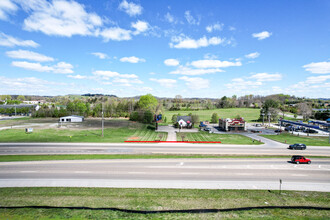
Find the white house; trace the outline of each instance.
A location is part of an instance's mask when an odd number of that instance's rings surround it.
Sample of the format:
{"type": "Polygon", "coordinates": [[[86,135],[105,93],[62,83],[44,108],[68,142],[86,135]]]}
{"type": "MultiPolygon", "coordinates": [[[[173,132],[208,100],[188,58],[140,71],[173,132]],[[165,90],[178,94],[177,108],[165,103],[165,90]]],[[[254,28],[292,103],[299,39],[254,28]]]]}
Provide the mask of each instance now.
{"type": "Polygon", "coordinates": [[[60,117],[59,122],[82,122],[84,121],[84,117],[82,116],[71,115],[71,116],[60,117]]]}

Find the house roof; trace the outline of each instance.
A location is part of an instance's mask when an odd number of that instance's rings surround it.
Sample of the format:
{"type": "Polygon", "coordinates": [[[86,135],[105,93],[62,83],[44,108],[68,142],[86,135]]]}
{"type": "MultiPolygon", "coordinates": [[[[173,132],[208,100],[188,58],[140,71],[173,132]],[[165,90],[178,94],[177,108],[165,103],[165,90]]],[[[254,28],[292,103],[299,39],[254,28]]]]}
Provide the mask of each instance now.
{"type": "Polygon", "coordinates": [[[181,119],[186,122],[189,121],[191,122],[191,116],[177,116],[177,121],[178,123],[181,119]]]}
{"type": "Polygon", "coordinates": [[[70,115],[72,116],[68,116],[60,117],[61,118],[84,118],[84,116],[70,115]]]}

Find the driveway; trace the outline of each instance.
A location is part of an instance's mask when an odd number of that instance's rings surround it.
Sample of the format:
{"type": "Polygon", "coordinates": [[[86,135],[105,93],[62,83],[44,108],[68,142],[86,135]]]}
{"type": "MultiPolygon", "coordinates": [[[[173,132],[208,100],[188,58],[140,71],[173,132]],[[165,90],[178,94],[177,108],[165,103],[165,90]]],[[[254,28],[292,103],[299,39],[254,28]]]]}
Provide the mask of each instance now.
{"type": "Polygon", "coordinates": [[[170,125],[166,126],[158,126],[158,128],[157,132],[167,132],[168,134],[167,140],[165,141],[177,141],[176,137],[176,133],[179,132],[198,132],[198,129],[195,128],[191,129],[181,129],[179,130],[178,128],[174,128],[174,126],[173,125],[170,125]]]}

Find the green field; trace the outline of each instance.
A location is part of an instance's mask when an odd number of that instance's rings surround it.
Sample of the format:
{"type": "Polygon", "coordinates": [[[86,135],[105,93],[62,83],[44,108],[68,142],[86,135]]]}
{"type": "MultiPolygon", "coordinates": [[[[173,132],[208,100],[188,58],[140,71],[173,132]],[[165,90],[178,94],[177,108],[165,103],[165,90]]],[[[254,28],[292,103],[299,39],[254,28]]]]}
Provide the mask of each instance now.
{"type": "Polygon", "coordinates": [[[189,114],[190,113],[199,115],[200,120],[203,121],[210,121],[213,113],[217,113],[220,119],[221,118],[234,118],[238,115],[239,115],[244,118],[247,122],[251,122],[258,119],[260,113],[260,109],[248,108],[228,108],[224,109],[218,109],[208,110],[188,111],[181,110],[179,111],[165,111],[163,117],[163,118],[166,117],[167,119],[167,124],[171,123],[171,119],[174,114],[181,114],[181,116],[185,116],[189,114]]]}
{"type": "MultiPolygon", "coordinates": [[[[61,207],[65,206],[98,208],[103,207],[136,210],[158,211],[165,210],[202,209],[219,209],[262,206],[305,206],[330,207],[330,193],[322,192],[308,192],[284,191],[280,195],[278,191],[256,190],[210,190],[188,189],[131,189],[109,188],[67,188],[56,187],[52,188],[0,188],[0,206],[54,206],[61,207]]],[[[308,219],[312,218],[325,219],[329,219],[330,215],[330,210],[310,210],[300,209],[296,210],[284,209],[259,209],[244,211],[234,211],[207,213],[175,213],[137,214],[111,210],[72,210],[60,208],[56,209],[48,209],[17,208],[15,209],[0,209],[0,219],[217,219],[226,218],[249,219],[261,218],[266,219],[308,219]]]]}
{"type": "Polygon", "coordinates": [[[146,140],[150,141],[159,140],[159,135],[163,135],[162,136],[161,140],[165,141],[167,137],[167,133],[156,132],[152,129],[148,129],[147,126],[138,126],[134,127],[108,128],[104,129],[104,137],[101,137],[102,132],[101,129],[91,130],[57,129],[34,129],[33,133],[27,134],[25,133],[24,129],[9,129],[0,131],[0,142],[99,142],[118,143],[123,142],[127,140],[146,140]]]}
{"type": "Polygon", "coordinates": [[[184,137],[184,141],[221,141],[222,144],[239,144],[254,145],[263,144],[262,142],[256,141],[248,137],[238,134],[218,134],[210,133],[203,131],[201,131],[197,133],[183,132],[177,133],[177,141],[182,141],[182,134],[184,137]]]}
{"type": "Polygon", "coordinates": [[[299,136],[293,135],[289,133],[283,133],[279,135],[261,135],[261,136],[283,143],[292,144],[299,143],[303,143],[307,145],[308,146],[330,146],[329,141],[329,137],[308,136],[299,136]]]}

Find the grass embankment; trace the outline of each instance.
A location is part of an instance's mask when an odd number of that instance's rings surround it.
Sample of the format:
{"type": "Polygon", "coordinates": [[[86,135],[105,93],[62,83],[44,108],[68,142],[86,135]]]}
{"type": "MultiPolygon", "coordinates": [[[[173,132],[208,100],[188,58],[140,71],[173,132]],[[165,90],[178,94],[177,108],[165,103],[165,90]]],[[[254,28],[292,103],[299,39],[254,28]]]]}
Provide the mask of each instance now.
{"type": "Polygon", "coordinates": [[[183,132],[177,133],[177,141],[182,141],[182,134],[184,137],[184,141],[221,141],[222,144],[233,144],[252,145],[256,145],[263,144],[262,142],[256,141],[248,137],[242,135],[236,134],[218,134],[210,133],[203,131],[201,131],[197,133],[183,132]]]}
{"type": "MultiPolygon", "coordinates": [[[[209,190],[187,189],[129,189],[107,188],[59,188],[0,188],[0,206],[50,206],[99,207],[108,207],[135,210],[172,210],[195,209],[216,209],[235,208],[257,206],[308,206],[329,207],[330,201],[330,193],[322,192],[305,192],[285,191],[280,195],[278,191],[255,190],[209,190]]],[[[142,219],[146,218],[159,219],[189,219],[230,218],[253,219],[258,218],[271,219],[286,218],[293,219],[320,218],[327,219],[330,215],[330,211],[308,210],[301,209],[297,210],[266,209],[262,210],[236,211],[209,213],[200,213],[196,214],[188,213],[139,214],[120,212],[122,211],[100,210],[84,210],[54,209],[49,210],[40,208],[35,209],[29,208],[23,208],[19,209],[1,209],[0,214],[0,219],[65,219],[69,218],[80,219],[122,219],[126,218],[133,219],[142,219]]]]}
{"type": "Polygon", "coordinates": [[[172,122],[171,121],[172,117],[174,114],[181,114],[181,116],[185,116],[189,114],[190,113],[194,114],[199,115],[199,119],[202,121],[210,121],[213,113],[217,113],[220,118],[234,118],[238,115],[239,115],[244,118],[247,122],[251,122],[256,120],[259,118],[260,110],[261,109],[247,108],[229,108],[227,109],[222,109],[204,110],[192,111],[188,110],[188,111],[184,110],[176,111],[165,111],[163,117],[163,118],[166,117],[167,119],[167,124],[172,122]]]}
{"type": "Polygon", "coordinates": [[[102,132],[101,129],[93,130],[83,129],[85,130],[67,129],[34,129],[33,133],[27,134],[25,133],[24,129],[9,129],[0,131],[0,142],[90,142],[113,143],[118,143],[133,139],[136,140],[146,140],[150,141],[159,140],[159,135],[162,136],[161,140],[164,141],[167,137],[167,133],[162,133],[156,132],[152,129],[148,129],[147,126],[130,126],[132,127],[109,128],[104,129],[104,137],[101,137],[102,132]]]}
{"type": "Polygon", "coordinates": [[[261,135],[261,136],[283,143],[292,144],[299,143],[303,143],[307,145],[308,146],[330,146],[328,137],[308,136],[299,136],[293,135],[289,133],[283,133],[279,135],[261,135]]]}

